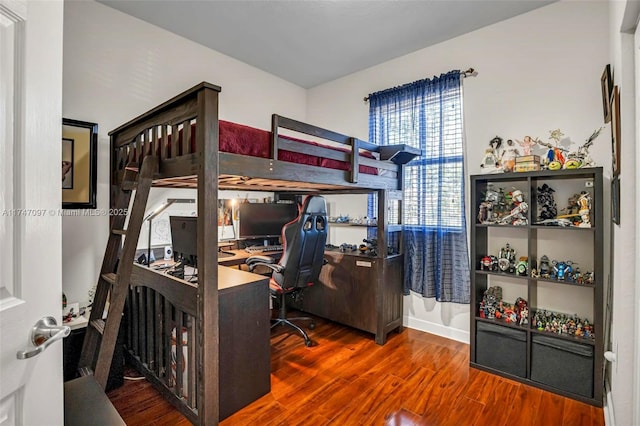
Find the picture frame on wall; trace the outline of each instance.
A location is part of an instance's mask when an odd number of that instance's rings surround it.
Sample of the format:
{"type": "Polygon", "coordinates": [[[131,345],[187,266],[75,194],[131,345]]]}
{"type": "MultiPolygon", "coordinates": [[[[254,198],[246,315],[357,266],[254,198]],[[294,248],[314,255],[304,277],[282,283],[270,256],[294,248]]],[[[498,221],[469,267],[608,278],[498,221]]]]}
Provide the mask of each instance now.
{"type": "Polygon", "coordinates": [[[611,217],[613,222],[618,225],[620,224],[620,181],[619,176],[614,176],[611,180],[611,217]]]}
{"type": "Polygon", "coordinates": [[[98,125],[95,123],[63,118],[61,146],[62,152],[62,208],[69,209],[93,209],[97,208],[96,201],[97,175],[97,145],[98,125]]]}
{"type": "Polygon", "coordinates": [[[607,64],[604,69],[601,79],[602,100],[603,104],[604,122],[607,123],[611,121],[611,105],[613,85],[613,81],[611,73],[611,69],[610,64],[607,64]]]}
{"type": "Polygon", "coordinates": [[[620,165],[621,139],[620,114],[620,99],[618,86],[616,85],[613,89],[611,117],[611,130],[612,152],[612,174],[617,177],[620,173],[621,163],[620,165]]]}

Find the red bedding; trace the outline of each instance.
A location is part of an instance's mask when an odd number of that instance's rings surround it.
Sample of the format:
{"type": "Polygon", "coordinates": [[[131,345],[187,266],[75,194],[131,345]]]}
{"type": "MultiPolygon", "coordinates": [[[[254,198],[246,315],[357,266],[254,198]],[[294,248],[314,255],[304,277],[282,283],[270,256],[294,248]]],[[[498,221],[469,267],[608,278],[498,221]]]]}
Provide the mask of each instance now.
{"type": "MultiPolygon", "coordinates": [[[[220,120],[219,125],[220,136],[219,141],[219,151],[265,158],[270,158],[271,146],[271,132],[231,122],[220,120]]],[[[351,169],[350,163],[337,160],[323,158],[311,155],[280,149],[278,153],[279,160],[347,171],[351,169]]],[[[320,146],[338,151],[349,152],[349,149],[325,145],[288,136],[281,135],[282,138],[314,146],[320,146]]],[[[369,166],[360,165],[358,170],[362,173],[377,175],[377,168],[369,166]]],[[[192,125],[190,142],[191,152],[195,152],[195,125],[192,125]]],[[[360,153],[363,157],[374,158],[370,153],[360,153]]],[[[182,139],[183,130],[180,130],[178,138],[182,139]]],[[[179,155],[182,155],[181,142],[179,148],[179,155]]],[[[169,148],[171,144],[171,135],[169,135],[169,148]]]]}

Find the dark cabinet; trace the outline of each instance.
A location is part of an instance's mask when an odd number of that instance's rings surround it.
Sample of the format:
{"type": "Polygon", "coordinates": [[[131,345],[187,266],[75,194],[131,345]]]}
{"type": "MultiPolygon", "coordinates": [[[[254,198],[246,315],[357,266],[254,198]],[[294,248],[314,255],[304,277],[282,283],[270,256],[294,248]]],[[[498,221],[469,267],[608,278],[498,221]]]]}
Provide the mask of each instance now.
{"type": "Polygon", "coordinates": [[[402,328],[402,272],[403,268],[402,255],[397,255],[385,258],[379,258],[326,251],[325,256],[328,262],[321,271],[319,283],[305,290],[300,308],[315,315],[374,334],[377,344],[385,344],[388,332],[402,328]]]}

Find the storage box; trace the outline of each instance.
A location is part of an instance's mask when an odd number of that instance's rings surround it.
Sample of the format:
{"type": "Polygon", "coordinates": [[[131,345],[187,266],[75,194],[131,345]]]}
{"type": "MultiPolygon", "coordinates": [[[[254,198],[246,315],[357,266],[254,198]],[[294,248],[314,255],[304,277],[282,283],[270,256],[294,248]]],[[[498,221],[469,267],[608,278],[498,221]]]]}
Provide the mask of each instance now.
{"type": "Polygon", "coordinates": [[[517,163],[514,168],[515,173],[516,172],[521,172],[536,171],[541,169],[539,163],[527,162],[529,163],[517,163]]]}
{"type": "Polygon", "coordinates": [[[555,388],[590,398],[593,398],[594,346],[543,335],[533,334],[532,339],[531,380],[551,386],[555,388]]]}
{"type": "Polygon", "coordinates": [[[531,163],[540,164],[540,157],[537,155],[528,155],[526,156],[520,156],[516,157],[516,164],[525,163],[531,163]]]}
{"type": "Polygon", "coordinates": [[[510,374],[521,377],[526,377],[526,331],[479,321],[476,324],[476,363],[485,366],[510,374]]]}

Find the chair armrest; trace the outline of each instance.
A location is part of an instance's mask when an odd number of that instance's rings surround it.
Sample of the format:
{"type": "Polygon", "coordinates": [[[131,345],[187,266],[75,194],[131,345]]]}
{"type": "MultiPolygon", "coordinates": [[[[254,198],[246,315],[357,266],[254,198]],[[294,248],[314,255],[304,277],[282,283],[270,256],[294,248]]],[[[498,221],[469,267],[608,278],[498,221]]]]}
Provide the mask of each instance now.
{"type": "Polygon", "coordinates": [[[253,271],[256,266],[265,266],[271,269],[276,272],[282,272],[284,269],[284,267],[280,265],[275,263],[277,261],[273,258],[268,256],[256,255],[247,258],[245,262],[248,266],[250,272],[253,271]]]}

